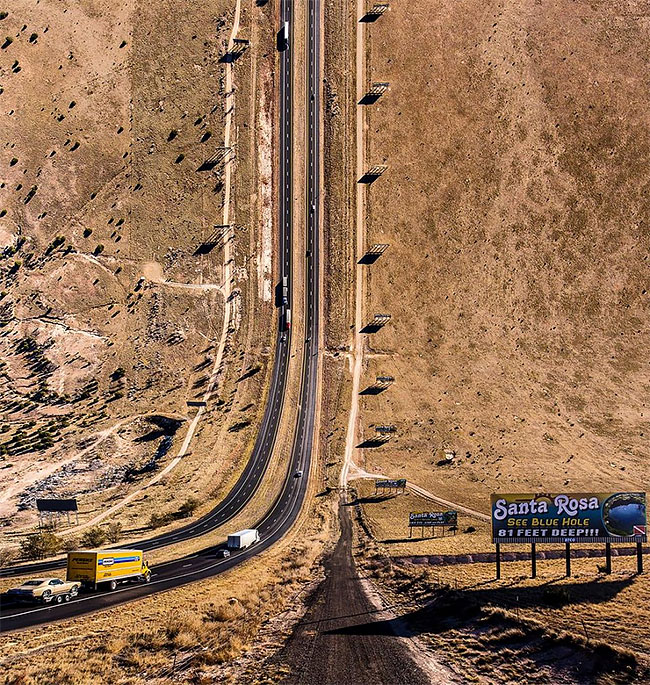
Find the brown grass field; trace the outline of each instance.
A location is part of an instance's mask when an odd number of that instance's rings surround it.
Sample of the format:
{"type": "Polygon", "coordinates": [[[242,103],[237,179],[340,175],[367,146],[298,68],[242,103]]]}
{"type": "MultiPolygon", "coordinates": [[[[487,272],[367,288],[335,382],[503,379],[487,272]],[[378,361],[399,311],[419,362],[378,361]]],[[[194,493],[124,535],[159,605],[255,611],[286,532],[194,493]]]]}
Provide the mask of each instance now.
{"type": "Polygon", "coordinates": [[[392,321],[378,333],[367,336],[370,353],[364,387],[380,373],[394,375],[395,385],[378,396],[362,397],[362,438],[372,437],[375,423],[395,423],[399,433],[387,446],[365,450],[365,468],[396,477],[405,476],[443,496],[487,511],[489,492],[644,488],[648,482],[645,455],[649,427],[647,403],[648,287],[648,193],[643,169],[647,165],[650,135],[645,123],[649,37],[643,12],[627,2],[553,2],[399,3],[368,29],[368,81],[390,81],[390,90],[368,109],[368,164],[387,163],[388,171],[370,187],[368,241],[391,243],[384,257],[368,268],[370,296],[365,308],[368,320],[376,312],[392,313],[392,321]],[[445,448],[457,452],[453,466],[437,466],[445,448]]]}
{"type": "MultiPolygon", "coordinates": [[[[419,1],[392,4],[389,12],[367,27],[367,82],[390,82],[390,90],[366,109],[367,165],[386,164],[389,169],[369,187],[366,244],[390,243],[387,253],[367,269],[368,299],[363,305],[367,322],[376,313],[391,313],[390,324],[368,335],[362,389],[372,385],[377,375],[393,375],[396,383],[380,394],[361,396],[359,444],[374,436],[377,424],[395,424],[398,433],[385,445],[363,449],[360,465],[370,472],[406,478],[449,500],[488,513],[491,492],[646,490],[647,485],[648,379],[645,349],[649,341],[648,194],[644,174],[650,143],[646,119],[650,38],[645,8],[629,2],[460,2],[455,4],[419,1]],[[451,464],[444,461],[445,450],[456,453],[451,464]]],[[[434,612],[424,633],[437,656],[448,651],[467,679],[479,682],[577,682],[618,682],[644,681],[624,671],[628,656],[646,668],[650,654],[645,576],[634,576],[634,557],[616,558],[611,578],[598,573],[602,559],[574,559],[574,577],[565,581],[563,560],[540,560],[537,580],[529,580],[530,562],[504,563],[504,579],[496,584],[493,564],[401,568],[384,556],[493,551],[487,525],[464,517],[457,536],[408,541],[407,512],[440,509],[412,495],[376,499],[371,482],[355,482],[381,583],[397,602],[412,602],[412,576],[421,577],[423,603],[439,582],[450,593],[458,614],[465,603],[508,614],[503,620],[480,617],[438,629],[434,612]],[[539,626],[553,633],[532,662],[521,644],[537,641],[539,626]],[[611,648],[618,671],[611,675],[595,652],[611,648]],[[381,564],[408,578],[391,579],[381,564]],[[496,635],[480,621],[496,620],[496,635]],[[511,642],[498,636],[513,629],[511,642]]]]}
{"type": "MultiPolygon", "coordinates": [[[[369,537],[359,529],[358,563],[363,573],[380,586],[385,604],[392,606],[398,617],[397,630],[407,628],[423,647],[468,682],[505,683],[613,683],[646,682],[650,675],[650,638],[647,613],[648,585],[644,576],[637,576],[629,559],[614,559],[614,571],[609,577],[597,571],[597,559],[573,559],[571,578],[564,578],[564,560],[538,560],[538,578],[530,579],[530,562],[503,562],[501,581],[496,581],[494,564],[478,563],[441,566],[424,566],[394,561],[393,555],[404,545],[392,546],[382,539],[369,537]]],[[[467,547],[460,532],[456,537],[418,542],[408,546],[408,554],[466,553],[467,547]]],[[[373,536],[395,530],[395,516],[385,515],[385,506],[363,503],[362,515],[373,536]]],[[[478,549],[487,544],[487,533],[470,535],[479,539],[478,549]]],[[[403,505],[392,507],[403,522],[403,505]]]]}

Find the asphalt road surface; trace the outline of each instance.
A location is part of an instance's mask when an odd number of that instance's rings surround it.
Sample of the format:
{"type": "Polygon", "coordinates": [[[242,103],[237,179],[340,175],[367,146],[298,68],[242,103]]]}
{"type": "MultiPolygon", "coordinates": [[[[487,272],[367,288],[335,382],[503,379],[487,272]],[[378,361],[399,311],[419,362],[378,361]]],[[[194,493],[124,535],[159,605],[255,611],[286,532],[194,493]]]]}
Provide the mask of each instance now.
{"type": "Polygon", "coordinates": [[[358,578],[352,557],[352,526],[348,506],[340,505],[341,536],[333,553],[326,565],[326,578],[316,592],[310,609],[295,630],[285,647],[273,661],[290,667],[292,673],[284,682],[314,685],[365,685],[394,684],[425,685],[431,681],[415,664],[409,650],[393,631],[391,622],[379,618],[375,609],[364,593],[358,578]]]}
{"type": "MultiPolygon", "coordinates": [[[[313,441],[318,363],[319,315],[319,265],[320,243],[319,235],[320,123],[320,0],[310,0],[309,55],[308,132],[306,236],[305,348],[297,422],[289,467],[282,492],[261,521],[252,524],[260,530],[261,542],[226,559],[217,559],[215,553],[222,545],[205,549],[200,552],[152,567],[152,583],[122,586],[114,592],[100,592],[83,595],[65,605],[24,607],[4,603],[0,609],[0,631],[5,632],[98,610],[215,575],[234,566],[268,548],[284,535],[298,516],[306,493],[313,441]],[[306,477],[293,477],[297,470],[302,470],[306,477]]],[[[224,523],[238,513],[252,496],[263,476],[272,452],[284,397],[290,338],[279,329],[269,400],[252,456],[239,481],[225,499],[210,513],[185,527],[130,545],[147,550],[199,536],[224,523]]],[[[280,116],[281,120],[280,163],[280,247],[282,258],[282,273],[291,277],[292,167],[292,61],[290,45],[280,56],[280,116]]],[[[62,562],[46,562],[3,570],[3,575],[28,572],[38,573],[63,566],[62,562]]],[[[292,20],[291,0],[281,0],[280,23],[292,20]]]]}

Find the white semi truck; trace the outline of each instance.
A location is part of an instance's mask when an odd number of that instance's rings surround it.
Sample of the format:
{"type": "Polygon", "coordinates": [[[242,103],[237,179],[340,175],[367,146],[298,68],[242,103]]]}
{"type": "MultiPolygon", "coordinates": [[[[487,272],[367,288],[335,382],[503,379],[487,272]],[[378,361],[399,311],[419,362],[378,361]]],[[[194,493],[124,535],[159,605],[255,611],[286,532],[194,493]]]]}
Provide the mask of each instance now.
{"type": "Polygon", "coordinates": [[[244,549],[260,541],[259,531],[256,529],[244,529],[228,536],[227,547],[232,550],[239,550],[244,549]]]}

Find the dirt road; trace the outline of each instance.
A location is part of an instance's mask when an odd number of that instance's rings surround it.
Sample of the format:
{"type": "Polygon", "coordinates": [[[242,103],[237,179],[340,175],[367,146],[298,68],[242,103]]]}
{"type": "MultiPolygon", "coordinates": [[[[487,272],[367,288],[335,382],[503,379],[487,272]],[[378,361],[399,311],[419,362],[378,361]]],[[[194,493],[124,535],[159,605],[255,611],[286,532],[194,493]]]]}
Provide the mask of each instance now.
{"type": "Polygon", "coordinates": [[[356,685],[390,683],[426,684],[432,681],[414,663],[410,652],[403,639],[393,634],[364,593],[352,559],[352,526],[348,507],[340,506],[340,517],[342,529],[341,536],[332,555],[326,565],[327,576],[317,591],[310,609],[278,656],[278,661],[292,670],[286,682],[294,683],[356,685]]]}

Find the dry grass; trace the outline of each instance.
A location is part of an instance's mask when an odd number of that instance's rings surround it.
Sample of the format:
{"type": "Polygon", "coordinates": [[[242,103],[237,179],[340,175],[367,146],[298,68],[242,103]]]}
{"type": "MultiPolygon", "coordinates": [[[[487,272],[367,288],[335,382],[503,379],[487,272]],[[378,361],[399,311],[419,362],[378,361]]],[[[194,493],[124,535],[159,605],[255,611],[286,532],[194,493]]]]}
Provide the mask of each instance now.
{"type": "MultiPolygon", "coordinates": [[[[650,664],[650,612],[650,590],[644,576],[636,576],[636,557],[614,557],[611,577],[599,572],[604,562],[602,558],[572,558],[572,578],[565,578],[564,559],[537,559],[537,579],[530,579],[530,561],[503,561],[502,566],[502,581],[495,581],[495,563],[414,566],[394,563],[395,556],[469,554],[494,551],[487,524],[474,520],[477,532],[410,542],[404,539],[408,511],[432,509],[413,495],[399,496],[380,502],[368,501],[375,491],[368,482],[357,481],[360,516],[367,532],[359,528],[359,542],[364,566],[370,574],[379,578],[395,592],[396,601],[427,603],[433,588],[446,587],[457,593],[457,606],[476,605],[484,609],[495,607],[515,615],[529,627],[536,621],[557,636],[566,633],[579,642],[588,636],[589,648],[594,650],[598,644],[624,652],[632,651],[641,664],[650,664]]],[[[550,547],[545,545],[538,553],[550,547]]]]}
{"type": "MultiPolygon", "coordinates": [[[[366,572],[379,582],[391,604],[399,608],[400,617],[436,655],[470,681],[515,683],[522,682],[594,682],[603,683],[644,682],[649,675],[650,656],[646,616],[643,609],[630,621],[629,616],[646,593],[643,580],[623,572],[608,578],[577,572],[573,579],[559,580],[561,562],[545,562],[542,576],[534,581],[518,575],[499,582],[490,581],[494,566],[481,564],[435,568],[394,565],[372,542],[362,541],[359,560],[366,572]]],[[[522,564],[508,564],[509,574],[529,570],[522,564]]]]}
{"type": "Polygon", "coordinates": [[[484,521],[459,514],[458,529],[455,535],[446,529],[443,537],[442,529],[436,529],[436,537],[432,537],[431,529],[425,529],[426,538],[422,538],[422,530],[413,528],[413,536],[409,539],[408,516],[410,512],[435,511],[443,511],[445,508],[409,492],[403,494],[389,495],[376,494],[372,480],[357,480],[352,483],[357,497],[350,501],[359,503],[366,523],[374,539],[392,556],[451,554],[469,554],[479,552],[493,552],[490,525],[484,521]],[[470,526],[476,530],[470,532],[465,532],[470,526]]]}
{"type": "MultiPolygon", "coordinates": [[[[396,383],[381,394],[361,396],[359,443],[373,436],[375,424],[396,424],[398,434],[382,447],[363,449],[363,465],[367,471],[408,478],[442,497],[488,513],[490,492],[646,488],[645,442],[648,433],[646,359],[648,230],[638,218],[648,213],[643,178],[650,142],[643,115],[647,98],[643,79],[649,43],[647,31],[624,3],[551,1],[541,13],[532,3],[415,2],[397,6],[368,29],[368,81],[389,81],[392,88],[367,110],[369,164],[386,163],[389,170],[370,187],[367,243],[390,243],[389,251],[368,269],[367,320],[376,312],[392,313],[392,321],[368,340],[362,388],[372,385],[376,375],[393,375],[396,383]],[[451,465],[442,460],[445,448],[457,453],[451,465]]],[[[470,523],[476,533],[407,543],[407,511],[439,509],[410,495],[372,502],[372,484],[358,484],[365,522],[376,541],[362,539],[370,554],[369,569],[391,584],[399,601],[425,600],[436,584],[459,589],[452,599],[457,613],[465,603],[478,603],[482,613],[463,624],[440,627],[433,615],[426,635],[436,649],[464,655],[460,663],[469,680],[492,682],[580,680],[608,681],[607,661],[629,656],[645,664],[650,657],[646,582],[633,575],[634,557],[615,558],[612,577],[598,575],[599,559],[574,559],[572,579],[563,580],[564,561],[539,560],[537,580],[528,579],[529,562],[504,563],[504,580],[496,584],[491,563],[399,570],[385,555],[493,551],[486,525],[462,518],[461,530],[470,523]],[[529,638],[536,629],[535,620],[547,631],[537,656],[516,642],[519,629],[529,638]],[[505,612],[496,632],[481,622],[496,621],[491,605],[505,612]]]]}
{"type": "Polygon", "coordinates": [[[2,661],[6,683],[86,683],[101,678],[103,682],[155,682],[169,677],[176,657],[176,674],[187,680],[214,677],[253,643],[261,627],[287,608],[297,594],[320,573],[319,557],[332,533],[333,518],[330,502],[321,501],[284,540],[261,556],[214,579],[184,587],[114,609],[46,627],[5,636],[1,639],[3,652],[12,655],[2,661]],[[105,627],[108,621],[112,627],[109,632],[105,627]]]}
{"type": "MultiPolygon", "coordinates": [[[[222,322],[222,295],[216,291],[190,290],[155,282],[156,276],[183,284],[221,283],[223,250],[219,246],[200,258],[193,255],[200,241],[213,231],[223,200],[218,175],[195,172],[205,157],[212,154],[222,135],[222,109],[230,104],[221,88],[225,66],[218,61],[231,26],[233,2],[216,0],[186,12],[186,0],[168,0],[162,8],[95,1],[64,16],[56,3],[17,3],[3,22],[4,30],[20,34],[9,47],[23,68],[4,84],[3,101],[14,113],[8,120],[8,141],[18,162],[8,168],[1,191],[0,246],[15,243],[18,229],[24,242],[17,253],[33,252],[17,273],[8,274],[1,263],[4,349],[8,376],[30,380],[7,386],[14,395],[27,396],[39,378],[60,395],[73,396],[91,380],[99,382],[86,398],[71,404],[42,403],[6,406],[9,430],[0,436],[1,443],[23,428],[31,445],[44,425],[55,439],[55,446],[5,459],[3,473],[18,487],[5,495],[18,495],[34,458],[44,457],[53,469],[62,457],[72,457],[98,431],[126,418],[125,425],[77,462],[74,470],[50,494],[79,495],[83,520],[141,485],[147,474],[104,491],[98,476],[129,464],[139,468],[150,460],[164,437],[138,442],[151,428],[130,418],[152,410],[184,421],[157,467],[165,466],[178,448],[195,410],[185,404],[204,392],[206,372],[222,322]],[[43,348],[38,356],[59,368],[27,369],[28,355],[14,352],[17,339],[32,335],[43,348]],[[48,28],[33,45],[19,32],[22,25],[48,28]],[[34,181],[40,188],[26,206],[17,183],[28,189],[34,181]],[[82,143],[73,153],[64,144],[68,136],[82,143]],[[180,29],[168,16],[187,16],[180,29]],[[47,252],[56,234],[66,240],[47,252]],[[91,254],[99,241],[105,248],[97,257],[91,254]],[[64,115],[60,122],[53,119],[51,108],[64,115]],[[142,273],[149,279],[141,288],[136,285],[142,273]],[[179,47],[169,55],[170,43],[179,47]]],[[[178,507],[177,492],[199,494],[206,509],[236,477],[248,454],[262,410],[272,345],[269,323],[274,308],[260,298],[251,258],[258,251],[260,201],[250,190],[258,186],[259,90],[272,91],[275,55],[267,8],[244,5],[240,34],[254,38],[250,49],[234,66],[237,89],[233,125],[237,155],[231,201],[231,219],[245,230],[236,231],[233,247],[235,287],[240,292],[220,383],[188,454],[163,487],[153,488],[118,514],[127,534],[140,535],[152,509],[171,511],[178,507]]],[[[28,511],[12,517],[12,526],[30,527],[35,517],[28,511]]]]}
{"type": "Polygon", "coordinates": [[[382,395],[362,397],[362,441],[377,423],[395,423],[399,433],[387,446],[364,450],[366,470],[410,478],[442,496],[487,511],[490,491],[644,488],[647,483],[644,450],[648,433],[647,392],[648,299],[647,276],[648,231],[642,218],[648,212],[642,170],[647,164],[650,137],[644,124],[647,96],[644,80],[649,42],[647,31],[625,2],[551,1],[541,12],[529,2],[447,3],[422,1],[391,6],[391,12],[370,26],[368,81],[389,81],[392,89],[368,110],[369,162],[386,162],[390,169],[370,188],[368,242],[390,243],[389,251],[368,270],[370,294],[364,311],[392,313],[392,322],[367,340],[371,351],[362,388],[381,373],[395,375],[396,383],[382,395]],[[458,454],[453,466],[437,466],[445,447],[458,454]]]}

